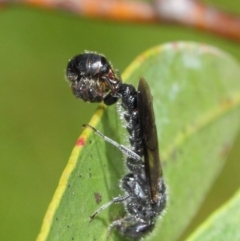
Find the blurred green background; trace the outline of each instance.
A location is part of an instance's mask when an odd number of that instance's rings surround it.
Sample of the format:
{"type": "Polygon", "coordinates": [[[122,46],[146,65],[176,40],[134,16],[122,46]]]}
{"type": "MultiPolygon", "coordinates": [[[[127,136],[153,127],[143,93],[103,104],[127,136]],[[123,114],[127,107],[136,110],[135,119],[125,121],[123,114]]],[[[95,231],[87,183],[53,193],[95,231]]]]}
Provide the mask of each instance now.
{"type": "MultiPolygon", "coordinates": [[[[82,131],[82,124],[87,123],[94,112],[96,105],[89,105],[78,100],[72,95],[63,75],[68,59],[84,50],[93,50],[104,54],[111,60],[115,67],[123,71],[134,58],[146,49],[165,42],[183,40],[204,42],[218,47],[230,53],[240,60],[240,48],[239,44],[205,33],[190,29],[181,27],[161,25],[157,26],[128,24],[82,18],[66,13],[40,10],[18,6],[11,6],[0,11],[0,68],[1,72],[0,105],[0,188],[1,192],[0,205],[0,240],[34,240],[39,232],[42,220],[76,140],[82,131]]],[[[209,212],[216,208],[231,196],[240,184],[239,165],[240,147],[240,137],[237,142],[231,154],[228,162],[191,227],[188,232],[192,229],[207,216],[209,212]]],[[[205,1],[227,10],[240,14],[240,9],[233,0],[205,1]]]]}

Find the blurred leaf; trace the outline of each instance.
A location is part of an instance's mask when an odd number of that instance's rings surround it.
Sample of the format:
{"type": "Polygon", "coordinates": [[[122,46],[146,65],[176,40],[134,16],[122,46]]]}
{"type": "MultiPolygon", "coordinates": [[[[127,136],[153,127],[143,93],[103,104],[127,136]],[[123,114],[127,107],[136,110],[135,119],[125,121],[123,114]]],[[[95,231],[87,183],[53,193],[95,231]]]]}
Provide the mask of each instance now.
{"type": "MultiPolygon", "coordinates": [[[[123,79],[136,85],[140,76],[144,77],[149,83],[154,99],[154,105],[160,149],[165,179],[168,187],[169,197],[167,212],[149,240],[176,240],[191,220],[204,198],[221,168],[233,143],[239,127],[240,108],[240,84],[239,80],[240,72],[239,64],[233,58],[213,47],[192,43],[172,43],[154,48],[140,55],[130,66],[123,75],[123,79]]],[[[111,222],[123,216],[124,211],[122,205],[114,205],[102,212],[90,223],[87,218],[99,207],[122,193],[119,187],[119,180],[125,174],[124,160],[120,152],[87,129],[86,129],[80,137],[74,149],[46,215],[38,240],[106,240],[108,227],[111,222]]],[[[115,106],[107,108],[100,106],[90,123],[106,135],[120,143],[127,143],[126,132],[119,117],[115,106]]],[[[108,240],[126,240],[116,232],[112,231],[108,240]]]]}
{"type": "Polygon", "coordinates": [[[186,240],[189,241],[217,241],[236,240],[240,240],[239,226],[240,208],[240,190],[225,204],[215,212],[186,240]]]}

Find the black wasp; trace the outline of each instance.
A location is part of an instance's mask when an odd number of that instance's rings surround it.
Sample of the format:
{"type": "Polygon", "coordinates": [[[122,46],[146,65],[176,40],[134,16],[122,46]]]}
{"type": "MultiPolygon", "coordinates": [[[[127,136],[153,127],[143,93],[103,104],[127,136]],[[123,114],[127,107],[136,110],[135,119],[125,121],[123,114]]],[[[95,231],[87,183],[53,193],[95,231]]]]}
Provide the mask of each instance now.
{"type": "Polygon", "coordinates": [[[112,67],[104,56],[93,52],[86,52],[76,56],[69,61],[66,72],[67,77],[71,84],[72,90],[75,96],[89,102],[99,102],[103,101],[106,105],[111,105],[121,98],[121,105],[125,111],[124,116],[127,126],[131,148],[129,149],[117,143],[105,136],[93,127],[89,126],[98,134],[106,140],[116,146],[127,155],[126,164],[130,172],[124,176],[121,181],[121,186],[125,195],[114,198],[108,203],[99,208],[94,214],[90,216],[90,221],[100,212],[111,204],[121,202],[125,205],[126,215],[122,218],[113,222],[110,226],[118,230],[123,235],[135,239],[139,239],[148,233],[153,230],[157,218],[163,211],[166,205],[166,190],[164,182],[158,148],[158,141],[151,95],[149,87],[146,81],[142,78],[139,80],[138,89],[129,84],[122,83],[120,75],[116,74],[112,67]]]}

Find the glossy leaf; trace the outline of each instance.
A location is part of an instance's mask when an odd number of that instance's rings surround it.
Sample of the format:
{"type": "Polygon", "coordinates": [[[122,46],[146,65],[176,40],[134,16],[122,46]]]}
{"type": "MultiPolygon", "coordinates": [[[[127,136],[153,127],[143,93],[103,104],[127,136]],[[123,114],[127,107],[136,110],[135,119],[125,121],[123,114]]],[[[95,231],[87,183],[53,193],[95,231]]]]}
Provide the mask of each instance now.
{"type": "MultiPolygon", "coordinates": [[[[139,77],[143,76],[149,83],[154,100],[154,106],[159,143],[164,175],[168,188],[169,197],[166,214],[160,219],[154,232],[147,239],[151,240],[172,241],[177,239],[191,220],[200,205],[227,157],[228,151],[232,145],[239,127],[240,107],[240,67],[235,59],[215,48],[200,44],[190,43],[171,43],[151,49],[138,57],[123,74],[124,81],[137,85],[139,77]]],[[[107,240],[108,228],[111,221],[121,218],[124,214],[123,205],[113,205],[99,214],[91,223],[88,218],[99,207],[122,193],[119,187],[119,180],[127,172],[124,163],[124,158],[119,150],[104,141],[87,128],[80,137],[73,151],[68,164],[62,176],[58,187],[45,217],[38,241],[49,240],[107,240]]],[[[120,143],[128,144],[127,134],[120,119],[115,106],[106,109],[101,104],[90,123],[106,135],[120,143]]],[[[112,229],[108,240],[127,240],[112,229]]]]}
{"type": "Polygon", "coordinates": [[[240,210],[240,189],[226,204],[225,204],[210,216],[186,241],[215,241],[236,240],[240,240],[239,224],[240,210]]]}

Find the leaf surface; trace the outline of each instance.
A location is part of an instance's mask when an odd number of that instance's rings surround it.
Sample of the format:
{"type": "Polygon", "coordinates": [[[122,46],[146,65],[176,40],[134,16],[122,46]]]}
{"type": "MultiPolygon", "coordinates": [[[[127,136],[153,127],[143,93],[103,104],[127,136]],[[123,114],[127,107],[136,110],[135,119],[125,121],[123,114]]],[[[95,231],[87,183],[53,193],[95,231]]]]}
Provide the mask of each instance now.
{"type": "MultiPolygon", "coordinates": [[[[177,239],[192,219],[228,156],[228,152],[234,141],[239,128],[240,106],[240,67],[236,60],[227,54],[213,47],[200,44],[179,42],[167,44],[148,50],[135,59],[122,76],[123,80],[136,86],[140,77],[144,77],[149,83],[153,97],[160,152],[165,180],[168,188],[168,202],[166,214],[158,222],[154,232],[146,240],[172,241],[177,239]]],[[[123,194],[119,187],[119,180],[126,174],[125,159],[119,150],[104,141],[87,128],[79,138],[61,178],[57,189],[44,219],[42,229],[38,237],[37,241],[70,240],[107,240],[109,223],[124,216],[124,211],[121,204],[111,206],[99,214],[93,221],[89,223],[89,217],[95,210],[115,197],[123,194]]],[[[128,145],[127,133],[114,106],[106,108],[100,105],[90,123],[107,136],[122,144],[128,145]]],[[[109,241],[115,240],[128,240],[112,230],[108,238],[109,241]]]]}
{"type": "Polygon", "coordinates": [[[215,241],[236,240],[240,240],[239,224],[240,216],[240,189],[229,201],[216,211],[185,241],[215,241]]]}

